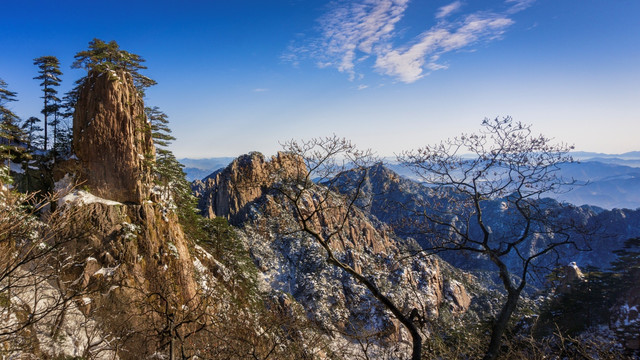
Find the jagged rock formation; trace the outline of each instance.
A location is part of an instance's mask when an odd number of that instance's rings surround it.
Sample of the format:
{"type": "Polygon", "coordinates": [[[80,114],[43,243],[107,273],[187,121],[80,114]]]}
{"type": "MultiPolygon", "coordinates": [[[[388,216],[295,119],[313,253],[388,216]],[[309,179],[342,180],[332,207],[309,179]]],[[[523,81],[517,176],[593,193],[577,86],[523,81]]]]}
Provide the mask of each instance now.
{"type": "MultiPolygon", "coordinates": [[[[216,172],[202,182],[193,182],[194,191],[201,196],[200,208],[207,217],[223,216],[241,227],[240,233],[261,273],[263,290],[290,295],[305,308],[312,321],[333,334],[332,346],[349,344],[360,336],[359,341],[371,341],[374,337],[378,346],[386,344],[389,351],[396,348],[406,352],[410,340],[402,325],[369,294],[367,289],[341,270],[327,263],[324,251],[317,242],[300,232],[294,213],[281,193],[269,189],[269,185],[287,176],[299,176],[307,173],[300,161],[286,154],[279,154],[267,163],[262,155],[254,153],[240,157],[225,169],[216,172]],[[251,178],[259,180],[252,186],[247,181],[251,178]]],[[[436,258],[413,258],[399,260],[411,246],[417,249],[417,244],[399,243],[393,234],[381,223],[357,210],[347,221],[342,232],[331,242],[331,246],[340,259],[376,281],[408,315],[413,309],[425,317],[436,316],[440,305],[444,302],[450,303],[455,313],[463,313],[469,307],[470,298],[463,285],[456,281],[447,282],[443,275],[441,262],[436,258]]],[[[329,209],[317,221],[316,228],[331,229],[344,214],[344,207],[338,205],[345,200],[340,194],[311,191],[304,199],[305,206],[309,212],[321,202],[329,209]]]]}
{"type": "Polygon", "coordinates": [[[241,215],[246,211],[246,205],[261,196],[266,189],[279,179],[274,174],[283,174],[287,176],[301,176],[306,170],[304,163],[298,158],[289,154],[280,152],[267,162],[262,154],[255,152],[236,158],[229,166],[213,173],[202,180],[196,180],[193,184],[193,192],[199,199],[198,207],[208,218],[223,217],[233,223],[236,216],[241,215]]]}
{"type": "Polygon", "coordinates": [[[147,170],[149,161],[153,161],[155,153],[149,126],[145,119],[143,100],[134,86],[131,75],[122,71],[112,72],[106,73],[90,72],[79,90],[79,96],[74,116],[73,129],[74,137],[73,144],[75,153],[82,164],[81,178],[93,193],[100,197],[120,202],[140,204],[149,197],[151,179],[147,170]]]}

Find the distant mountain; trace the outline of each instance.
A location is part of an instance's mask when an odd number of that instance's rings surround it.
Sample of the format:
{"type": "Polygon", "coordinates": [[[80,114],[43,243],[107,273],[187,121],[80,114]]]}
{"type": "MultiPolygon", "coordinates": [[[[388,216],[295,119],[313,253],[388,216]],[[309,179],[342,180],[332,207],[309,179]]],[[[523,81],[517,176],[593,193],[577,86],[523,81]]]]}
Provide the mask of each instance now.
{"type": "Polygon", "coordinates": [[[188,181],[200,180],[217,170],[225,167],[235,159],[234,157],[216,157],[212,158],[206,158],[198,159],[186,158],[178,159],[179,162],[185,166],[184,170],[188,181]]]}
{"type": "MultiPolygon", "coordinates": [[[[411,218],[411,214],[431,211],[432,189],[400,176],[386,166],[376,165],[371,168],[362,189],[360,205],[381,221],[394,227],[398,234],[407,234],[416,240],[423,246],[428,246],[429,237],[411,228],[411,223],[405,220],[411,218]]],[[[640,210],[605,210],[587,206],[576,207],[567,205],[558,216],[577,223],[585,224],[585,228],[594,232],[590,236],[590,244],[592,251],[578,251],[573,248],[565,248],[558,250],[557,255],[566,262],[575,261],[581,266],[591,265],[605,268],[615,257],[611,250],[620,249],[624,241],[640,235],[640,210]]],[[[504,209],[502,201],[498,199],[486,202],[484,210],[486,224],[496,232],[508,233],[508,226],[515,222],[504,209]]],[[[467,270],[484,270],[491,269],[493,265],[481,258],[457,253],[442,253],[441,256],[455,266],[467,270]]],[[[539,235],[522,246],[522,251],[536,246],[536,242],[545,243],[544,236],[539,235]]],[[[515,255],[504,260],[509,267],[516,268],[521,260],[515,255]]],[[[558,203],[551,199],[543,199],[540,206],[559,207],[558,203]]],[[[346,173],[340,176],[347,177],[352,175],[346,173]]],[[[340,179],[337,184],[340,190],[340,179]]]]}
{"type": "MultiPolygon", "coordinates": [[[[585,205],[591,205],[605,209],[624,208],[633,209],[640,208],[640,151],[635,151],[622,154],[606,154],[591,152],[576,152],[572,153],[578,163],[565,164],[561,165],[561,175],[566,178],[577,180],[580,185],[576,186],[569,192],[550,196],[559,201],[565,201],[578,206],[585,205]]],[[[225,167],[234,160],[231,156],[199,159],[184,158],[178,160],[185,166],[184,170],[189,181],[200,180],[206,177],[215,171],[225,167]]],[[[410,170],[396,163],[391,159],[387,159],[387,168],[402,176],[415,181],[419,181],[410,170]]]]}
{"type": "Polygon", "coordinates": [[[620,154],[611,154],[592,152],[577,151],[569,153],[577,160],[602,159],[611,159],[634,160],[640,160],[640,151],[633,151],[620,154]]]}
{"type": "MultiPolygon", "coordinates": [[[[558,194],[548,194],[552,198],[579,206],[584,205],[596,206],[608,210],[619,208],[635,209],[640,208],[640,151],[614,155],[588,152],[571,153],[578,162],[561,164],[560,175],[567,179],[575,179],[578,183],[569,192],[558,194]]],[[[421,181],[407,168],[392,161],[385,166],[403,177],[416,181],[421,181]]]]}
{"type": "Polygon", "coordinates": [[[198,168],[192,167],[186,167],[182,169],[185,172],[187,180],[191,182],[195,180],[199,180],[204,178],[213,172],[210,170],[203,170],[198,168]]]}
{"type": "Polygon", "coordinates": [[[558,200],[565,201],[577,205],[593,205],[607,209],[622,208],[635,209],[640,207],[640,168],[609,163],[605,163],[606,159],[601,158],[597,161],[583,161],[579,163],[563,164],[561,171],[562,176],[575,179],[580,183],[570,191],[553,197],[558,200]]]}

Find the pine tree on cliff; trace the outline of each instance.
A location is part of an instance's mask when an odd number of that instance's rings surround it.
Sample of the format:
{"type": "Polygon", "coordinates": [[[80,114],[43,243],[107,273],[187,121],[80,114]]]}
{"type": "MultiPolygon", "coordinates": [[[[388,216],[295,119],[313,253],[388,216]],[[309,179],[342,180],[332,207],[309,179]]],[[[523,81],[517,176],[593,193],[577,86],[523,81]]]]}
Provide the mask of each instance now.
{"type": "Polygon", "coordinates": [[[93,72],[102,73],[109,73],[115,76],[117,71],[123,71],[131,74],[135,86],[140,93],[144,96],[144,91],[147,87],[155,85],[155,81],[139,73],[139,70],[147,69],[142,63],[146,61],[140,56],[120,49],[119,45],[113,40],[107,43],[99,39],[93,39],[89,44],[89,49],[84,51],[79,52],[73,57],[76,59],[72,65],[74,69],[85,68],[89,73],[93,72]]]}
{"type": "Polygon", "coordinates": [[[190,184],[186,179],[182,164],[178,161],[174,155],[168,148],[171,142],[176,139],[171,133],[167,115],[161,111],[158,107],[145,107],[145,114],[151,126],[152,137],[156,148],[156,156],[154,168],[156,178],[156,182],[166,193],[170,194],[176,205],[178,217],[187,235],[191,237],[197,232],[196,227],[197,220],[194,215],[199,212],[196,207],[197,201],[192,194],[190,184]]]}
{"type": "Polygon", "coordinates": [[[42,81],[40,84],[43,90],[43,94],[44,106],[41,112],[44,116],[44,149],[48,149],[48,136],[49,118],[52,114],[54,118],[53,124],[57,132],[57,116],[60,99],[56,96],[58,92],[55,88],[59,86],[61,81],[59,77],[62,73],[59,68],[59,60],[54,56],[45,56],[34,59],[34,65],[38,66],[39,70],[39,76],[33,78],[42,81]]]}

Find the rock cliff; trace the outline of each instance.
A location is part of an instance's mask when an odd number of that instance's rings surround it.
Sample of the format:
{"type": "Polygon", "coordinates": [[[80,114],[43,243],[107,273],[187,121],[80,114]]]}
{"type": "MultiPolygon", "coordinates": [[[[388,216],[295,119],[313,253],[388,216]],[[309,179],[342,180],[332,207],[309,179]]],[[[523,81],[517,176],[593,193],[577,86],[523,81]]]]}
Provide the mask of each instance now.
{"type": "Polygon", "coordinates": [[[215,172],[202,180],[195,180],[192,188],[199,200],[198,207],[206,217],[212,218],[219,217],[227,218],[232,223],[237,223],[236,217],[245,214],[247,204],[261,196],[268,187],[278,180],[276,174],[287,176],[302,176],[306,169],[304,163],[297,157],[280,152],[267,162],[262,154],[254,152],[239,157],[225,168],[215,172]]]}
{"type": "Polygon", "coordinates": [[[143,100],[134,86],[131,75],[122,71],[112,72],[106,73],[90,72],[79,90],[79,95],[74,117],[73,128],[74,137],[73,142],[74,151],[82,165],[81,179],[93,194],[103,198],[124,203],[141,204],[149,195],[151,180],[147,163],[154,160],[155,154],[150,128],[145,116],[143,100]]]}
{"type": "MultiPolygon", "coordinates": [[[[561,204],[550,198],[544,198],[537,203],[540,208],[561,209],[553,212],[555,221],[574,225],[575,229],[571,234],[578,246],[565,246],[557,249],[559,261],[563,263],[575,262],[579,267],[594,266],[607,269],[611,261],[615,260],[615,255],[611,250],[620,249],[625,240],[636,236],[640,231],[640,210],[616,209],[608,211],[587,206],[577,207],[561,204]]],[[[426,247],[430,246],[429,237],[420,227],[407,220],[414,218],[416,213],[433,211],[435,197],[430,188],[412,180],[403,177],[382,165],[376,165],[371,167],[364,185],[361,205],[383,222],[391,225],[399,235],[412,237],[422,245],[426,247]]],[[[509,232],[511,225],[519,221],[513,212],[505,208],[506,203],[501,198],[484,203],[483,213],[485,223],[491,227],[494,234],[503,233],[509,236],[517,235],[509,232]]],[[[440,255],[453,266],[470,271],[496,269],[486,258],[451,250],[440,255]]],[[[550,228],[542,228],[537,224],[537,234],[526,241],[521,248],[521,252],[525,254],[538,247],[543,247],[555,236],[550,228]]],[[[523,263],[517,254],[513,253],[503,259],[512,271],[518,273],[523,263]]],[[[555,269],[555,257],[549,257],[548,263],[537,263],[555,269]]],[[[481,235],[477,226],[471,228],[471,233],[479,239],[481,235]]],[[[437,205],[445,209],[456,204],[444,204],[437,205]]],[[[540,282],[532,281],[536,286],[544,285],[540,282]]],[[[350,173],[342,175],[348,180],[350,173]]]]}
{"type": "Polygon", "coordinates": [[[86,293],[81,308],[85,314],[104,324],[105,331],[119,338],[124,331],[128,334],[123,347],[130,350],[119,353],[121,358],[130,358],[124,354],[152,354],[157,344],[146,342],[145,335],[152,318],[145,318],[144,313],[160,299],[173,306],[195,306],[198,286],[194,278],[193,260],[187,240],[172,206],[171,199],[154,191],[151,167],[155,154],[150,128],[145,119],[143,102],[134,86],[130,75],[122,72],[105,74],[89,73],[81,87],[74,117],[74,146],[78,161],[62,162],[54,173],[57,177],[56,188],[67,194],[57,202],[60,209],[71,208],[78,214],[64,227],[69,239],[65,247],[78,264],[60,276],[70,290],[86,293]]]}

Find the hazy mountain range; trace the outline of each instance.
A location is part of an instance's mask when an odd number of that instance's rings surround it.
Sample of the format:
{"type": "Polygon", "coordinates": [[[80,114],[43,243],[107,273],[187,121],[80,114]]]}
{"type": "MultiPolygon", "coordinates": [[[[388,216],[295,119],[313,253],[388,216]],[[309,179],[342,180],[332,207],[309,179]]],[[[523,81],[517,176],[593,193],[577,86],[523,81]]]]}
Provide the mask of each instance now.
{"type": "MultiPolygon", "coordinates": [[[[640,207],[640,150],[621,154],[609,154],[590,152],[576,152],[572,153],[576,163],[563,164],[561,172],[562,176],[568,179],[575,179],[578,183],[571,191],[553,196],[556,200],[565,201],[577,205],[590,205],[608,209],[621,208],[635,209],[640,207]]],[[[178,160],[185,166],[184,170],[189,181],[203,178],[215,171],[228,165],[234,158],[228,157],[220,157],[216,158],[196,159],[184,158],[178,160]]],[[[410,179],[418,180],[410,171],[393,161],[389,161],[387,167],[399,174],[410,179]]]]}

